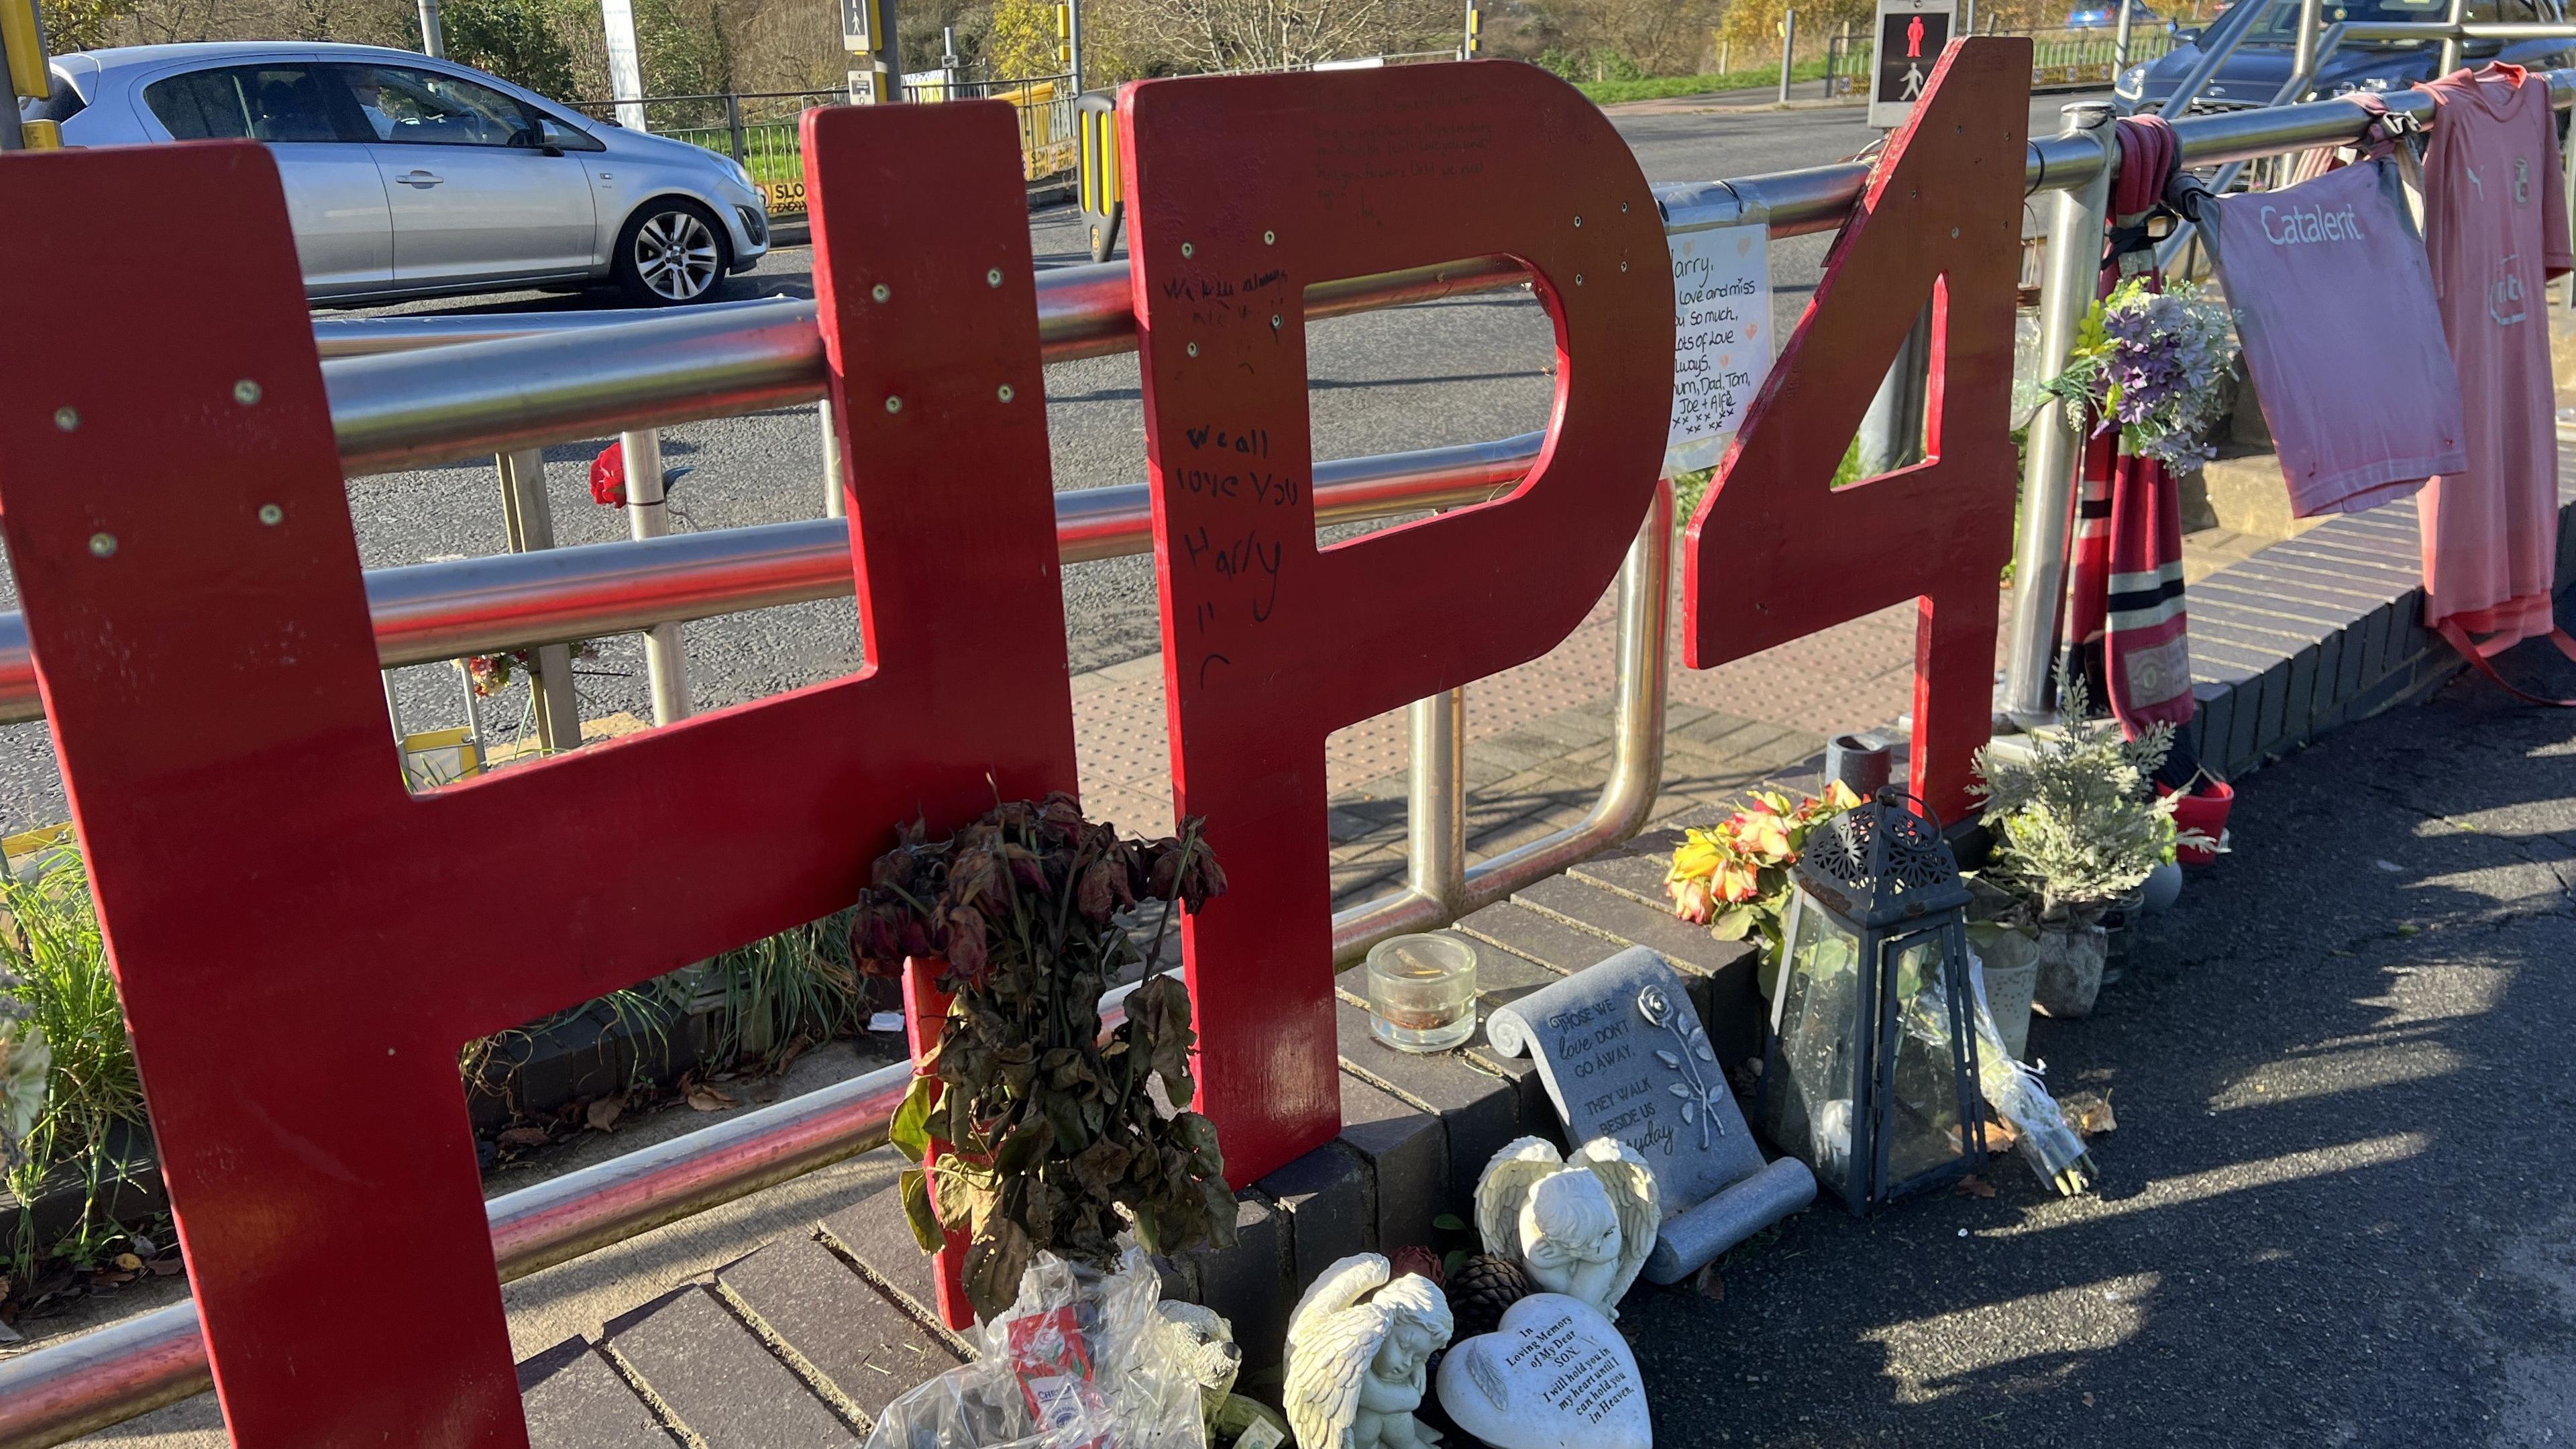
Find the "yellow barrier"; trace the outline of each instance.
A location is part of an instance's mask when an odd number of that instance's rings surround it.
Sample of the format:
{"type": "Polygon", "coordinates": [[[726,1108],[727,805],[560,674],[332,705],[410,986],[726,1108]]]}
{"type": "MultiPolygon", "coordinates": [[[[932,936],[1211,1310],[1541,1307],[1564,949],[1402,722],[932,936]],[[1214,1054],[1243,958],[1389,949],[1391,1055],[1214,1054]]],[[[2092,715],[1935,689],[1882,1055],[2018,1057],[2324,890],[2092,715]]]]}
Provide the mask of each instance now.
{"type": "Polygon", "coordinates": [[[6,44],[10,84],[18,97],[31,100],[44,98],[51,92],[51,79],[36,8],[36,0],[0,0],[0,44],[6,44]]]}

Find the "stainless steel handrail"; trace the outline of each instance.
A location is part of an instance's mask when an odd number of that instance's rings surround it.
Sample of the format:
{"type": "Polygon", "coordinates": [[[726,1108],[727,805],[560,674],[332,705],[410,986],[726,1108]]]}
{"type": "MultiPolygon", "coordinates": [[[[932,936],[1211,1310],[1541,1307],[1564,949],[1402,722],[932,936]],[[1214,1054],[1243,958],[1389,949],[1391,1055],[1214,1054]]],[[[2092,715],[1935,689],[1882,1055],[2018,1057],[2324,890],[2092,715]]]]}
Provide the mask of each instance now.
{"type": "MultiPolygon", "coordinates": [[[[388,668],[641,630],[657,625],[854,594],[847,521],[818,519],[374,570],[365,579],[382,664],[388,668]]],[[[1544,435],[1533,433],[1502,440],[1321,463],[1315,469],[1314,496],[1319,524],[1353,523],[1484,502],[1520,482],[1535,461],[1544,435]]],[[[1060,559],[1081,562],[1152,551],[1149,488],[1134,484],[1055,495],[1060,559]]],[[[0,724],[43,717],[23,616],[0,612],[0,724]]]]}
{"type": "MultiPolygon", "coordinates": [[[[825,364],[814,302],[782,298],[635,320],[613,314],[534,314],[517,328],[491,317],[325,320],[315,326],[344,467],[352,476],[404,470],[518,449],[811,402],[824,396],[825,364]]],[[[1043,270],[1037,284],[1041,356],[1052,363],[1134,350],[1129,269],[1114,263],[1043,270]]],[[[1866,166],[1848,165],[1677,190],[1724,195],[1699,207],[1696,227],[1762,219],[1783,236],[1839,226],[1867,178],[1866,166]]],[[[1305,289],[1308,318],[1330,317],[1518,286],[1528,273],[1510,258],[1488,257],[1323,283],[1305,289]]]]}

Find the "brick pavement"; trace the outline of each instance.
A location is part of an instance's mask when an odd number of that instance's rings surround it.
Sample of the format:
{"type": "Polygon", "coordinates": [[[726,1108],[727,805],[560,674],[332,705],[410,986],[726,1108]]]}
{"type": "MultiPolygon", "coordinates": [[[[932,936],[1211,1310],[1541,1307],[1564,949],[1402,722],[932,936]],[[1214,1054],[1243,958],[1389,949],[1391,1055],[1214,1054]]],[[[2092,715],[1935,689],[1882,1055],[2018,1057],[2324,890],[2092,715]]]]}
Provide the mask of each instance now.
{"type": "MultiPolygon", "coordinates": [[[[1723,798],[1819,751],[1827,734],[1889,727],[1910,707],[1914,633],[1911,607],[1899,606],[1707,672],[1681,668],[1677,602],[1667,682],[1666,768],[1656,818],[1723,798]]],[[[1488,856],[1572,823],[1591,807],[1606,778],[1610,754],[1615,616],[1607,594],[1568,640],[1542,658],[1467,687],[1464,729],[1468,744],[1468,838],[1473,855],[1488,856]]],[[[1166,719],[1159,654],[1076,676],[1073,683],[1083,796],[1093,815],[1151,834],[1172,828],[1166,719]]],[[[1403,870],[1407,748],[1405,715],[1398,710],[1335,733],[1326,745],[1335,895],[1348,901],[1385,887],[1403,870]]]]}
{"type": "MultiPolygon", "coordinates": [[[[1818,754],[1830,734],[1876,731],[1901,742],[1900,720],[1911,710],[1914,622],[1912,605],[1898,605],[1710,671],[1682,668],[1677,595],[1668,658],[1664,776],[1652,817],[1658,822],[1697,806],[1719,803],[1818,754]]],[[[1467,687],[1467,836],[1472,857],[1487,857],[1576,822],[1593,805],[1606,778],[1610,754],[1615,616],[1607,593],[1570,638],[1546,656],[1467,687]]],[[[1082,792],[1093,815],[1145,833],[1165,833],[1173,827],[1161,657],[1158,653],[1075,676],[1073,686],[1082,792]]],[[[1393,887],[1404,867],[1407,742],[1405,714],[1398,710],[1335,733],[1326,746],[1335,899],[1345,905],[1393,887]]],[[[2185,538],[2186,571],[2196,582],[2278,540],[2207,528],[2185,538]]],[[[1998,617],[2011,615],[2008,588],[1998,617]]]]}

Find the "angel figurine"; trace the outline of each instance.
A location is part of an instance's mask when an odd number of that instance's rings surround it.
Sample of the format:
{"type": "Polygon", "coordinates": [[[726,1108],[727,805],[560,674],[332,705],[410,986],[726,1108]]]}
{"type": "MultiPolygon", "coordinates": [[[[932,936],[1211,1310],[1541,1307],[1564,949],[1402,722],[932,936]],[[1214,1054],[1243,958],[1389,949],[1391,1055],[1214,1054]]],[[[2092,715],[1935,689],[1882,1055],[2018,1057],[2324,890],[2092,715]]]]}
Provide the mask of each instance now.
{"type": "Polygon", "coordinates": [[[1336,1261],[1300,1298],[1289,1323],[1283,1396],[1287,1417],[1300,1449],[1414,1449],[1439,1443],[1440,1435],[1413,1418],[1426,1393],[1426,1365],[1431,1355],[1447,1343],[1455,1326],[1443,1292],[1428,1279],[1414,1273],[1392,1278],[1389,1260],[1371,1252],[1336,1261]]]}
{"type": "Polygon", "coordinates": [[[1659,1190],[1650,1167],[1634,1149],[1610,1137],[1595,1138],[1565,1160],[1552,1143],[1533,1136],[1515,1140],[1495,1155],[1480,1178],[1475,1195],[1477,1225],[1487,1253],[1518,1263],[1537,1289],[1576,1297],[1615,1320],[1616,1305],[1635,1281],[1654,1246],[1660,1221],[1659,1190]]]}

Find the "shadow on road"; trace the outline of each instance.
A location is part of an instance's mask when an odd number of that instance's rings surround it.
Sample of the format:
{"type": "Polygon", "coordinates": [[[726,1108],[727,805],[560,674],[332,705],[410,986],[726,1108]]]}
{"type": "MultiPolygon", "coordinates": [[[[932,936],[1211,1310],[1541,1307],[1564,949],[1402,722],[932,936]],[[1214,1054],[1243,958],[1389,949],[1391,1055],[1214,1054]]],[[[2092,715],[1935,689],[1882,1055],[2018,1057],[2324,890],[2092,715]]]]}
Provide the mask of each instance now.
{"type": "MultiPolygon", "coordinates": [[[[2055,1088],[2111,1091],[2121,1126],[2095,1143],[2101,1190],[2074,1202],[2049,1197],[2017,1160],[1989,1164],[1995,1198],[1950,1195],[1902,1204],[1865,1224],[1819,1208],[1722,1263],[1723,1301],[1682,1289],[1637,1295],[1623,1319],[1644,1364],[1661,1445],[1941,1443],[1977,1438],[2055,1445],[2562,1443],[2576,1419],[2576,1259],[2570,1247],[2567,1043],[2576,1015],[2567,963],[2576,952],[2576,720],[2515,705],[2483,682],[2456,682],[2432,703],[2357,725],[2243,783],[2231,854],[2194,877],[2180,906],[2149,924],[2130,970],[2090,1020],[2035,1023],[2031,1045],[2055,1088]]],[[[2576,693],[2576,669],[2523,649],[2505,667],[2559,694],[2576,693]]]]}

